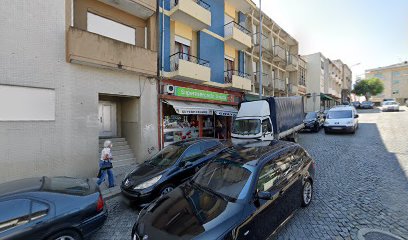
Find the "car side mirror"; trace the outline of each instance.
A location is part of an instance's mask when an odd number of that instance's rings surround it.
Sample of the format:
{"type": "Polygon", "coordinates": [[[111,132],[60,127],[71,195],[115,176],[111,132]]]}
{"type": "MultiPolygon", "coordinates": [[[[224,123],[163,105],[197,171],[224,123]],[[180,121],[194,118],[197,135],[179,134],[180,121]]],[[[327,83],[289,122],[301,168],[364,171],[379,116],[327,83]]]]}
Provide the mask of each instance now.
{"type": "Polygon", "coordinates": [[[261,191],[257,193],[257,199],[267,200],[271,200],[273,197],[271,193],[266,191],[261,191]]]}
{"type": "Polygon", "coordinates": [[[359,115],[357,114],[353,117],[355,118],[359,118],[359,115]]]}

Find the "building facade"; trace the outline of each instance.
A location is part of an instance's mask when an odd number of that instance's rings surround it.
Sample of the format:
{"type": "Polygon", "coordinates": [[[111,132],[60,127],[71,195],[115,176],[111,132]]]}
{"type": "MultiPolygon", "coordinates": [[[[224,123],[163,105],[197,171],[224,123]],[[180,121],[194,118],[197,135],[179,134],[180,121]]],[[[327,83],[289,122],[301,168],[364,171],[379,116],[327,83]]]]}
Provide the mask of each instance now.
{"type": "Polygon", "coordinates": [[[351,79],[352,73],[349,67],[340,60],[335,60],[333,61],[326,57],[321,53],[316,53],[303,56],[307,62],[307,70],[306,81],[307,91],[309,96],[306,100],[306,105],[305,107],[306,111],[317,111],[327,109],[333,106],[350,100],[351,84],[351,79]]]}
{"type": "Polygon", "coordinates": [[[7,31],[8,35],[1,40],[0,68],[3,76],[0,80],[1,111],[0,116],[0,148],[3,167],[0,170],[0,182],[26,177],[48,175],[83,176],[96,176],[99,156],[100,138],[121,138],[114,145],[115,168],[125,167],[133,163],[142,161],[158,148],[157,97],[156,67],[157,63],[155,15],[156,7],[154,0],[115,1],[95,0],[43,0],[39,1],[6,1],[0,11],[2,17],[9,20],[0,22],[1,33],[7,31]]]}
{"type": "Polygon", "coordinates": [[[408,62],[406,61],[404,62],[388,66],[371,69],[365,71],[365,76],[367,79],[372,78],[377,78],[383,81],[384,85],[384,89],[383,93],[377,96],[373,96],[370,100],[374,102],[382,102],[384,98],[394,98],[401,104],[405,104],[408,99],[408,62]]]}

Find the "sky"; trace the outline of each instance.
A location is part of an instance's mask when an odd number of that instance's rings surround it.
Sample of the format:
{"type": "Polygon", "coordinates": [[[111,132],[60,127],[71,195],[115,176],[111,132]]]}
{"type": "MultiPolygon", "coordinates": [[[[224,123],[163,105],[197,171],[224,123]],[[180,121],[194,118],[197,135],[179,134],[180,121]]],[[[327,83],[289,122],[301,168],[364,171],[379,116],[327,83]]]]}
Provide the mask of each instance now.
{"type": "MultiPolygon", "coordinates": [[[[303,55],[320,52],[325,56],[333,60],[340,59],[349,66],[360,64],[350,68],[353,72],[353,79],[364,74],[366,69],[374,68],[393,64],[408,60],[408,0],[262,0],[262,10],[287,32],[299,42],[299,53],[303,55]]],[[[260,0],[253,0],[258,6],[260,0]]]]}

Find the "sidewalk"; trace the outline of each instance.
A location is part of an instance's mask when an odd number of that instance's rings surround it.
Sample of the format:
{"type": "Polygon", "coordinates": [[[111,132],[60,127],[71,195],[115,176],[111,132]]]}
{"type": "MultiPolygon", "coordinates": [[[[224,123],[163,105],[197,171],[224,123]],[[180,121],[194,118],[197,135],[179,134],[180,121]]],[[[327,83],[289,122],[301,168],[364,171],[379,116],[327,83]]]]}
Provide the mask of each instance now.
{"type": "MultiPolygon", "coordinates": [[[[135,168],[138,164],[136,163],[134,164],[120,167],[116,168],[114,166],[113,170],[115,181],[115,187],[111,188],[108,188],[108,178],[106,175],[105,180],[100,186],[99,186],[102,193],[104,199],[106,200],[114,197],[120,194],[121,190],[120,189],[120,185],[124,177],[135,168]]],[[[96,177],[92,178],[96,181],[98,180],[96,177]]]]}

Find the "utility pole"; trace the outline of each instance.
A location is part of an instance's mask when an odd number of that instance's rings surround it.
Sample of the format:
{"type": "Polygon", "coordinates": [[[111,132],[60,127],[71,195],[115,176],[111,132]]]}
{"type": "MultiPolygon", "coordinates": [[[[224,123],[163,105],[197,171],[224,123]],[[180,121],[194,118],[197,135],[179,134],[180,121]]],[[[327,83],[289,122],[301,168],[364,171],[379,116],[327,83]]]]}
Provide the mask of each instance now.
{"type": "Polygon", "coordinates": [[[263,93],[262,84],[263,71],[262,62],[262,33],[263,29],[262,16],[263,15],[262,12],[261,4],[262,0],[259,0],[259,8],[260,14],[259,19],[260,23],[259,38],[259,65],[259,98],[262,99],[262,91],[263,93]]]}

